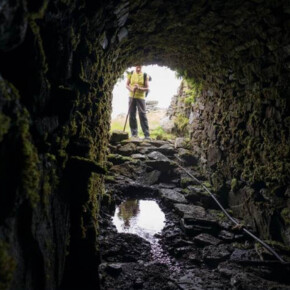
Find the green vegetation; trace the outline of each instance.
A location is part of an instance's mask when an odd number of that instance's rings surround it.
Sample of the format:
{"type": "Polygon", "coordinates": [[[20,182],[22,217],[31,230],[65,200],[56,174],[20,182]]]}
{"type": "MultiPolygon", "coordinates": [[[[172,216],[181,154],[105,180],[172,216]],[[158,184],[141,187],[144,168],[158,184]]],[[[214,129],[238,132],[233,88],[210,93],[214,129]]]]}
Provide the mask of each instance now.
{"type": "Polygon", "coordinates": [[[285,224],[286,225],[290,225],[290,209],[288,208],[284,208],[281,212],[281,216],[285,224]]]}
{"type": "MultiPolygon", "coordinates": [[[[150,134],[151,138],[159,140],[165,140],[174,139],[174,135],[166,133],[161,127],[160,124],[160,119],[165,114],[163,113],[149,112],[147,115],[148,119],[150,134]]],[[[124,131],[123,130],[126,116],[120,116],[122,117],[117,117],[112,120],[111,125],[111,131],[118,130],[124,131]]],[[[139,120],[137,117],[138,131],[138,136],[142,137],[144,135],[139,122],[139,120]]],[[[130,136],[129,120],[128,120],[125,132],[129,133],[130,136]]]]}
{"type": "Polygon", "coordinates": [[[16,263],[9,253],[9,245],[6,243],[0,240],[0,290],[5,290],[10,289],[10,287],[16,267],[16,263]]]}
{"type": "Polygon", "coordinates": [[[2,142],[4,135],[9,131],[10,125],[11,120],[10,117],[9,117],[2,113],[0,113],[0,142],[2,142]]]}
{"type": "Polygon", "coordinates": [[[177,128],[180,133],[183,132],[183,136],[187,136],[188,132],[187,127],[189,121],[188,117],[185,116],[180,113],[179,113],[175,119],[174,121],[177,128]]]}
{"type": "Polygon", "coordinates": [[[234,191],[237,189],[237,179],[235,178],[234,177],[231,181],[231,190],[234,191]]]}
{"type": "Polygon", "coordinates": [[[161,126],[160,126],[156,128],[151,131],[150,130],[150,134],[151,138],[158,140],[169,140],[174,139],[174,136],[171,134],[166,133],[162,128],[161,126]]]}
{"type": "Polygon", "coordinates": [[[23,166],[22,173],[22,184],[23,190],[27,197],[29,198],[31,206],[34,208],[40,199],[39,194],[39,184],[40,180],[39,161],[38,154],[36,148],[32,142],[32,139],[29,130],[29,115],[28,111],[24,109],[21,116],[19,112],[18,124],[20,132],[21,140],[21,149],[23,166]]]}

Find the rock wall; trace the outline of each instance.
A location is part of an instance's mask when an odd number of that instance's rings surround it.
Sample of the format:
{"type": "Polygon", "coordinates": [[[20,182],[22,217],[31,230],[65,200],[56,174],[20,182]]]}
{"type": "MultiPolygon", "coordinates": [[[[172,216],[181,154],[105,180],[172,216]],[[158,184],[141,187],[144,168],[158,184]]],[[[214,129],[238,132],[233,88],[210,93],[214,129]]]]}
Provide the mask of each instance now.
{"type": "Polygon", "coordinates": [[[102,194],[111,106],[111,94],[114,83],[126,68],[138,63],[167,65],[201,86],[200,109],[192,134],[195,151],[205,158],[208,168],[218,171],[212,177],[214,184],[231,182],[233,189],[230,200],[233,205],[247,199],[251,201],[247,209],[255,216],[257,225],[265,222],[266,226],[259,226],[262,236],[271,237],[268,228],[271,210],[277,212],[277,219],[271,222],[272,227],[289,225],[289,209],[286,205],[289,195],[289,160],[289,51],[290,7],[288,1],[223,1],[116,1],[96,2],[81,0],[4,1],[0,10],[0,201],[0,266],[1,288],[6,289],[41,289],[76,288],[97,289],[97,276],[98,254],[96,241],[98,230],[98,210],[102,194]],[[267,214],[258,209],[258,204],[264,209],[269,206],[267,214]],[[285,202],[278,207],[276,198],[285,202]],[[254,189],[254,194],[244,185],[254,189]]]}
{"type": "MultiPolygon", "coordinates": [[[[290,171],[289,156],[289,101],[284,95],[280,95],[277,89],[265,89],[261,92],[254,93],[250,91],[238,93],[231,89],[226,89],[228,83],[223,84],[223,92],[218,89],[204,88],[200,91],[196,88],[200,86],[189,81],[183,81],[178,95],[173,98],[168,114],[174,120],[176,129],[182,126],[188,130],[193,150],[200,158],[200,165],[210,178],[215,190],[220,193],[220,198],[233,209],[234,213],[256,228],[262,238],[277,240],[288,244],[290,240],[289,215],[290,196],[289,175],[290,171]],[[191,97],[190,107],[188,101],[191,97]],[[233,94],[238,94],[234,99],[233,94]],[[187,118],[187,122],[182,121],[187,118]]],[[[177,130],[177,134],[183,133],[177,130]]]]}

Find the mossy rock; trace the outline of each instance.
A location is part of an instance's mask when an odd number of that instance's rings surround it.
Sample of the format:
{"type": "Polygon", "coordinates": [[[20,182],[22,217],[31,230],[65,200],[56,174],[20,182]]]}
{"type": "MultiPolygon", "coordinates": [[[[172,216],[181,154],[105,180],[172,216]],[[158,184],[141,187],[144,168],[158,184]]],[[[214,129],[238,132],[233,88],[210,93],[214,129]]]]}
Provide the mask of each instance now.
{"type": "Polygon", "coordinates": [[[193,179],[188,177],[185,177],[181,178],[180,182],[180,186],[183,188],[185,188],[189,186],[190,185],[198,185],[198,183],[193,179]]]}
{"type": "Polygon", "coordinates": [[[16,268],[16,262],[13,258],[9,253],[9,245],[6,243],[0,240],[0,289],[3,290],[10,289],[10,287],[14,274],[14,272],[16,268]]]}
{"type": "Polygon", "coordinates": [[[282,210],[280,214],[283,221],[284,221],[285,225],[290,225],[290,208],[286,207],[288,208],[285,208],[282,210]]]}
{"type": "Polygon", "coordinates": [[[119,154],[109,154],[108,157],[108,161],[113,163],[115,165],[119,165],[124,163],[128,161],[128,162],[132,162],[135,163],[136,161],[136,160],[132,158],[127,156],[123,156],[119,154]]]}

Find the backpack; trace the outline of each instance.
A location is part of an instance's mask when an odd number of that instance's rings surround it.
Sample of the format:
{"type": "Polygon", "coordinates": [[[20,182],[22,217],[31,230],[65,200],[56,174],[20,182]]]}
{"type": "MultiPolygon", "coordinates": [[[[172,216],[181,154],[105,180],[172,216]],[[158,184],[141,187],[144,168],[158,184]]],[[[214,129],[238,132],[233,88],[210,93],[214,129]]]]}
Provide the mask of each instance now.
{"type": "MultiPolygon", "coordinates": [[[[145,85],[145,82],[147,77],[147,73],[143,73],[143,85],[145,85]]],[[[148,89],[145,93],[145,97],[147,97],[149,93],[150,90],[148,89]]],[[[150,75],[148,79],[150,82],[152,79],[150,75]]],[[[134,71],[131,71],[130,74],[132,75],[134,71]]]]}

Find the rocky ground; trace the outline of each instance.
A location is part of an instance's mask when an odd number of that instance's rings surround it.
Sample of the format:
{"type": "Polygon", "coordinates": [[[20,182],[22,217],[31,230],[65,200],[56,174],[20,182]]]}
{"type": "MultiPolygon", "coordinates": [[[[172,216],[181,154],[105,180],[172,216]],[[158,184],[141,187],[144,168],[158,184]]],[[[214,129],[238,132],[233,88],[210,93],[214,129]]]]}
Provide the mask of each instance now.
{"type": "MultiPolygon", "coordinates": [[[[122,140],[117,137],[110,147],[109,163],[111,162],[110,172],[106,179],[106,197],[103,201],[100,226],[100,241],[101,263],[99,270],[102,289],[151,289],[290,289],[290,275],[289,266],[283,265],[239,229],[235,229],[205,190],[198,182],[192,180],[176,165],[175,160],[185,167],[206,186],[210,189],[210,185],[198,169],[198,160],[187,149],[182,139],[178,139],[176,143],[165,141],[122,140]],[[133,234],[118,233],[112,222],[112,217],[116,205],[126,199],[135,197],[156,200],[166,215],[166,225],[158,237],[162,252],[157,255],[149,242],[133,234]]],[[[275,249],[287,260],[287,252],[281,247],[275,249]]]]}

